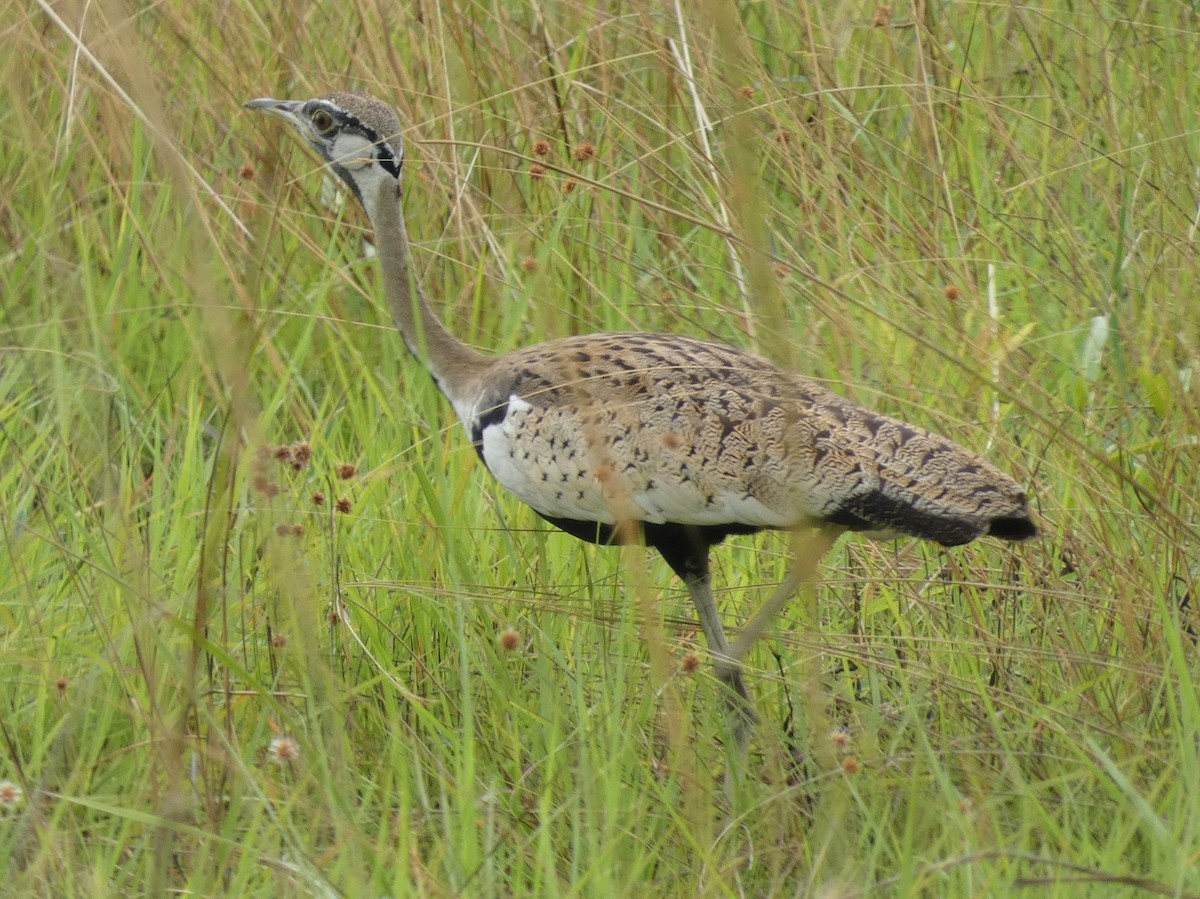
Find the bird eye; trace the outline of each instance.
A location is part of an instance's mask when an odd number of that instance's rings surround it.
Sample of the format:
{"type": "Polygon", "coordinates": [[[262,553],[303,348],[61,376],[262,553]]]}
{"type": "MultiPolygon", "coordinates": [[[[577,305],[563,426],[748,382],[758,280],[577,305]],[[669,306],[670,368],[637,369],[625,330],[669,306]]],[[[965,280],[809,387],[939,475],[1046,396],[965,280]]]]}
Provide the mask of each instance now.
{"type": "Polygon", "coordinates": [[[335,124],[333,116],[326,110],[322,109],[318,109],[312,113],[311,118],[312,124],[317,131],[323,134],[327,133],[333,129],[335,124]]]}

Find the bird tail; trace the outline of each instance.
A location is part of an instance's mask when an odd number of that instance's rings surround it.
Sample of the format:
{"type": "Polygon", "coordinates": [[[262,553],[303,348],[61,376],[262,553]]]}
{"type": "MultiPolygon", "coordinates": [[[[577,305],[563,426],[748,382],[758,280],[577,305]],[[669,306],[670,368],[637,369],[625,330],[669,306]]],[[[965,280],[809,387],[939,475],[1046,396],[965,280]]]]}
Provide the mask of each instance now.
{"type": "Polygon", "coordinates": [[[926,539],[945,546],[961,545],[986,535],[1018,543],[1038,534],[1025,491],[1012,479],[986,460],[938,435],[882,416],[872,416],[871,429],[875,437],[868,448],[860,444],[857,461],[862,476],[854,488],[842,496],[827,520],[879,540],[907,536],[926,539]]]}

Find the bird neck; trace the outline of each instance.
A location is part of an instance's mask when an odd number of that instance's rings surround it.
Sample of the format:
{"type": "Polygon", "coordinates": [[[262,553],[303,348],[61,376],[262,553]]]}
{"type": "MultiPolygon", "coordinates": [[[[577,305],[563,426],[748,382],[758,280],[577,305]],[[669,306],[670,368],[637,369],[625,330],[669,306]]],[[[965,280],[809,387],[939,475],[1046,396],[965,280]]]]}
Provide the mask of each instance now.
{"type": "Polygon", "coordinates": [[[385,294],[396,325],[409,350],[428,370],[441,390],[456,406],[464,399],[473,375],[486,358],[453,336],[435,314],[417,280],[412,263],[399,186],[393,182],[380,185],[376,196],[365,205],[375,233],[377,255],[382,267],[385,294]]]}

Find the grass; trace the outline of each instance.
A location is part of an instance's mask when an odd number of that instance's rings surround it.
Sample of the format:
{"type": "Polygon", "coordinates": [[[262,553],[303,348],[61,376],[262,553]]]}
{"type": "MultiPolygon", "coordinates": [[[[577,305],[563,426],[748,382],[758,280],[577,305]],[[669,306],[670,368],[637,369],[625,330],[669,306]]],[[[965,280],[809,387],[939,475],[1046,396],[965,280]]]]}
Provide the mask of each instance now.
{"type": "MultiPolygon", "coordinates": [[[[714,4],[355,4],[310,9],[106,3],[20,6],[6,18],[0,153],[0,559],[0,851],[12,895],[728,895],[1136,897],[1200,895],[1200,770],[1196,592],[1200,402],[1200,256],[1196,253],[1200,22],[1188,4],[901,5],[714,4]],[[762,721],[745,784],[726,794],[719,699],[684,591],[657,559],[589,547],[551,531],[490,481],[433,385],[405,354],[379,296],[362,213],[327,187],[315,161],[275,124],[240,107],[255,95],[306,96],[351,85],[391,98],[408,126],[406,204],[424,284],[461,337],[496,351],[599,328],[677,331],[760,349],[870,405],[945,432],[1028,483],[1046,533],[1019,549],[988,542],[953,551],[845,539],[826,561],[814,618],[795,602],[750,659],[762,721]],[[311,446],[301,471],[275,459],[275,447],[311,446]]],[[[725,619],[743,623],[786,571],[785,539],[736,538],[715,558],[725,619]]]]}

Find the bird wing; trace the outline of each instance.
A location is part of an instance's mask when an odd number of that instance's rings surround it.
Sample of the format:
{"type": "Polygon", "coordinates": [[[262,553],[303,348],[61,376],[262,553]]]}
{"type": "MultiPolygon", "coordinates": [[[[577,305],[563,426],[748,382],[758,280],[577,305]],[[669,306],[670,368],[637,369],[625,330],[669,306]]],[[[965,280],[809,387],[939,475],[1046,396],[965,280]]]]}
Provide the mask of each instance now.
{"type": "Polygon", "coordinates": [[[1021,512],[1026,500],[1014,482],[985,460],[926,430],[862,409],[819,384],[782,369],[763,358],[727,346],[670,335],[598,334],[557,340],[503,357],[496,364],[466,425],[483,460],[498,480],[521,500],[549,518],[609,524],[624,520],[691,525],[740,525],[778,529],[828,520],[884,539],[909,533],[948,544],[965,542],[987,531],[991,516],[1021,512]]]}

